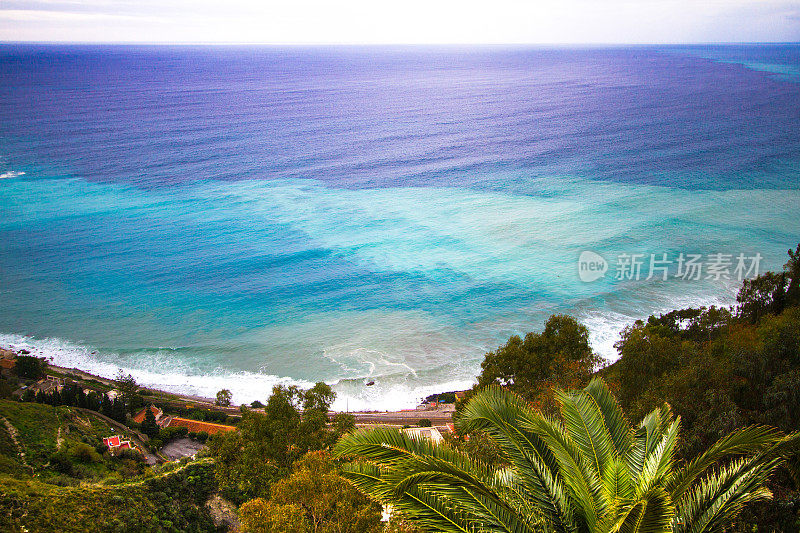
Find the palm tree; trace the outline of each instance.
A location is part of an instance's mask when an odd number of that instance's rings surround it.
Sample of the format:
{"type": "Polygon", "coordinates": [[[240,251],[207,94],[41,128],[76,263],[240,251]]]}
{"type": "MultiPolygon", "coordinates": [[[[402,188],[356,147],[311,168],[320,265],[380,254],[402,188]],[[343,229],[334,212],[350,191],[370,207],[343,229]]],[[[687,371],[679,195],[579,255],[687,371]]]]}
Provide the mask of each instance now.
{"type": "Polygon", "coordinates": [[[651,412],[635,427],[631,426],[604,381],[595,378],[584,390],[555,393],[561,416],[555,419],[534,411],[522,397],[495,385],[481,390],[465,407],[456,423],[460,433],[485,432],[500,448],[509,466],[496,470],[447,445],[411,437],[388,427],[348,434],[337,445],[336,454],[361,459],[346,466],[342,475],[368,496],[390,506],[404,518],[431,532],[622,532],[660,532],[693,533],[722,531],[747,503],[772,497],[764,482],[800,446],[800,432],[786,436],[768,427],[748,427],[726,435],[696,459],[679,464],[675,457],[680,425],[667,404],[651,412]]]}

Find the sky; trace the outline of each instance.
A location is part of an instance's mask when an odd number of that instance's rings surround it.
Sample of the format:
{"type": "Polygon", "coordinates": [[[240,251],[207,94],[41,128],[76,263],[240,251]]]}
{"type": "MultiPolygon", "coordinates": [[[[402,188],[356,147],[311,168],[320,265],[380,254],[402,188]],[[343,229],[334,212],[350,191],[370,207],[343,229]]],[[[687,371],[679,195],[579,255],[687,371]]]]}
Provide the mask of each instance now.
{"type": "Polygon", "coordinates": [[[321,44],[449,44],[470,43],[547,44],[767,42],[800,42],[800,0],[385,0],[0,0],[0,41],[81,42],[321,44]]]}

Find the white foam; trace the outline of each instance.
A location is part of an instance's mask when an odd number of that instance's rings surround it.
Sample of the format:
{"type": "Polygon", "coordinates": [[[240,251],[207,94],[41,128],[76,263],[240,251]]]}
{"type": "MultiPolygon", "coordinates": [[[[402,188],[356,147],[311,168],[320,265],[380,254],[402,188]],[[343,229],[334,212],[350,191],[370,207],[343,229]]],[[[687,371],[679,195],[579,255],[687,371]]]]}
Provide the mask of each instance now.
{"type": "Polygon", "coordinates": [[[7,172],[0,173],[0,179],[10,179],[18,177],[25,175],[25,172],[17,171],[5,171],[7,172]]]}
{"type": "MultiPolygon", "coordinates": [[[[133,376],[140,385],[178,394],[192,395],[213,398],[219,390],[226,388],[232,391],[234,404],[248,404],[256,400],[265,402],[275,384],[294,385],[306,388],[314,385],[309,381],[254,372],[225,372],[197,375],[171,365],[171,372],[160,372],[155,369],[166,367],[158,364],[148,364],[150,369],[137,368],[113,363],[118,356],[112,353],[100,353],[92,347],[54,338],[39,339],[17,334],[0,334],[0,346],[10,348],[16,351],[24,349],[29,351],[31,355],[47,358],[52,364],[68,368],[75,368],[105,378],[114,378],[120,370],[133,376]]],[[[394,378],[376,377],[376,386],[366,387],[362,382],[346,381],[334,381],[330,383],[337,392],[337,399],[333,406],[334,410],[394,410],[414,407],[427,395],[446,390],[458,390],[470,387],[473,380],[457,380],[421,386],[406,380],[402,374],[394,378]]]]}

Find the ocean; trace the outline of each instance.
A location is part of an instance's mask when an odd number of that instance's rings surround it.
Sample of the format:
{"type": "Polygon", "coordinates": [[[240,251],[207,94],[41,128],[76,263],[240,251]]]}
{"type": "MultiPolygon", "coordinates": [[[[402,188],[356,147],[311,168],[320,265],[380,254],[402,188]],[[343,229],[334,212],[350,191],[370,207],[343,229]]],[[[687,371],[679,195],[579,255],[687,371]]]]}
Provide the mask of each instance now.
{"type": "Polygon", "coordinates": [[[761,270],[782,268],[788,250],[800,242],[800,45],[569,48],[481,47],[391,47],[81,46],[0,44],[0,345],[28,349],[58,364],[112,376],[121,368],[142,384],[182,393],[212,396],[221,388],[231,388],[236,404],[266,399],[275,383],[307,385],[323,379],[337,390],[336,409],[408,408],[430,393],[470,387],[484,354],[514,335],[540,330],[551,313],[571,313],[588,326],[593,349],[613,361],[620,330],[638,318],[679,307],[732,304],[739,285],[738,257],[761,270]],[[578,260],[585,251],[606,271],[595,280],[586,280],[578,260]],[[697,279],[686,279],[681,257],[697,256],[704,269],[697,279]],[[650,270],[652,258],[663,260],[664,270],[650,270]]]}

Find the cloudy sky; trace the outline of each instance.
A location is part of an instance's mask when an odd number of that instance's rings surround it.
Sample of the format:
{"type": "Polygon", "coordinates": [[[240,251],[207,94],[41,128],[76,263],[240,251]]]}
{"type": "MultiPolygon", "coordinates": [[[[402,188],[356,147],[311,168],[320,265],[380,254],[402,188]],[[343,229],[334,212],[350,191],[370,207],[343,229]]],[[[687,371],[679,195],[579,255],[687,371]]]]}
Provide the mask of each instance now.
{"type": "Polygon", "coordinates": [[[800,41],[800,0],[392,0],[0,0],[0,41],[145,42],[187,42],[304,44],[323,43],[650,43],[800,41]]]}

